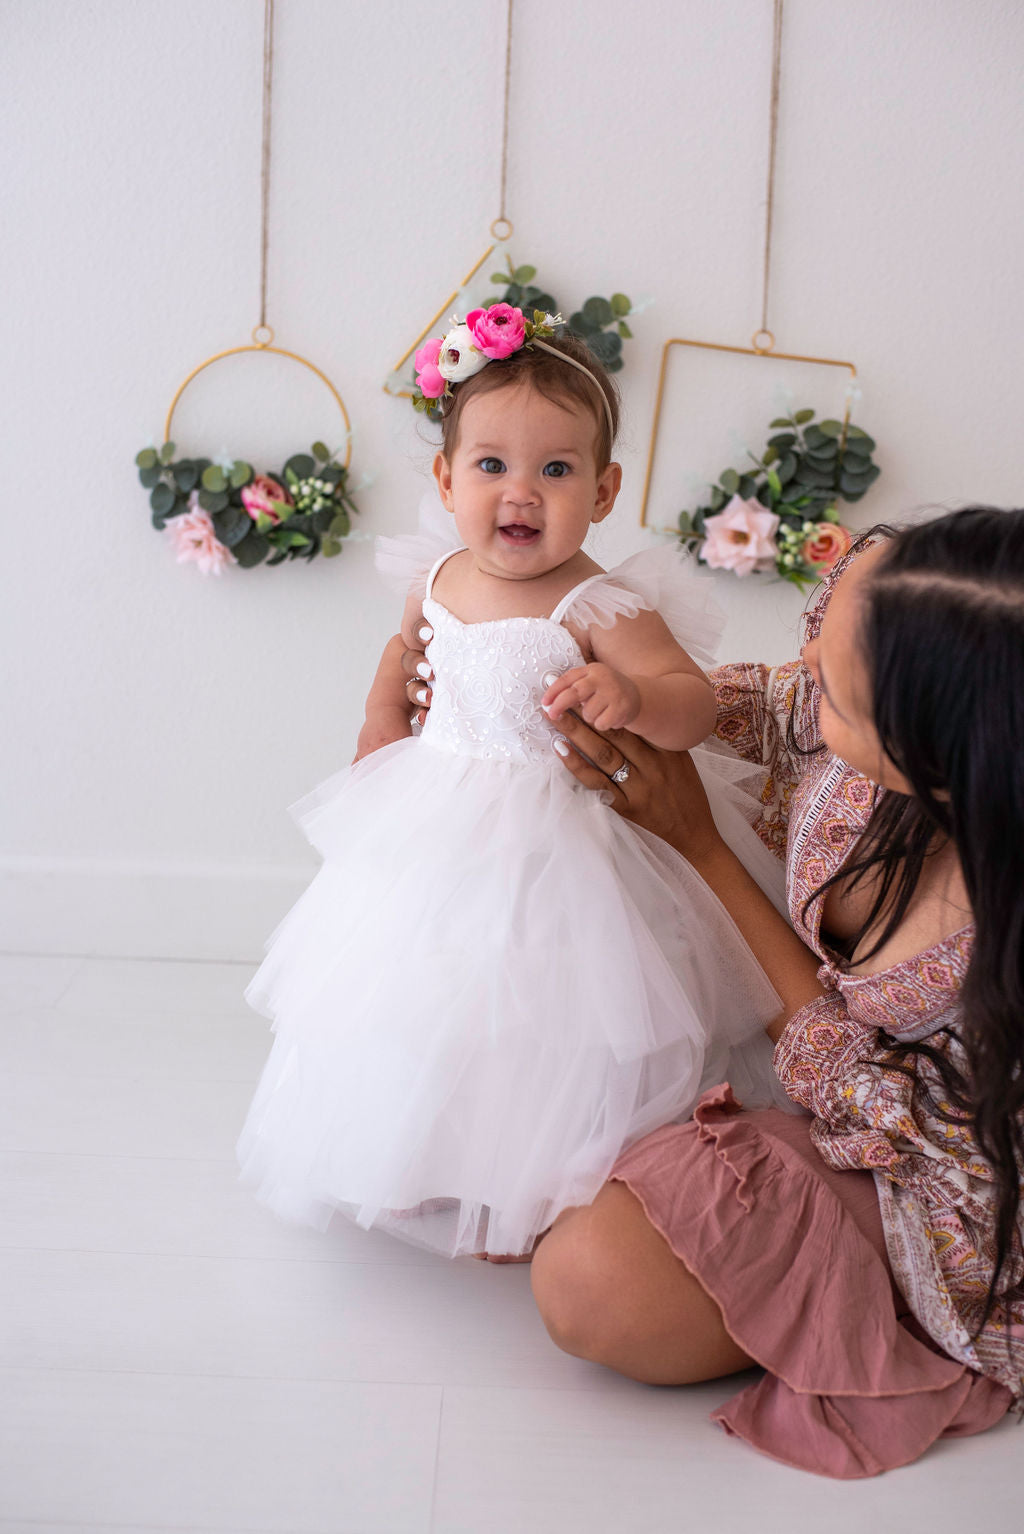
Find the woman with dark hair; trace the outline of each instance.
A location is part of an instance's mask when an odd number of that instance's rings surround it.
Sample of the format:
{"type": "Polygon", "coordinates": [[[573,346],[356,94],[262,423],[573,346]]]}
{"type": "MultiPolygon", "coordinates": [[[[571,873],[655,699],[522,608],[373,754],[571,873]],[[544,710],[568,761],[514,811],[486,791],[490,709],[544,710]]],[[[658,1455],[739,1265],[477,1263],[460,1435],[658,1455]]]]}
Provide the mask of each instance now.
{"type": "Polygon", "coordinates": [[[581,718],[564,717],[568,767],[582,784],[611,795],[617,811],[660,835],[690,861],[727,908],[784,1004],[770,1029],[780,1081],[804,1115],[742,1110],[726,1084],[705,1095],[691,1123],[663,1128],[627,1150],[593,1205],[564,1212],[536,1251],[534,1294],[551,1336],[564,1349],[647,1383],[680,1384],[715,1378],[759,1363],[767,1372],[714,1413],[721,1425],[781,1461],[839,1477],[866,1476],[913,1460],[941,1435],[982,1431],[1024,1395],[1024,1258],[1021,1203],[1024,1118],[1024,513],[971,508],[892,535],[864,538],[821,591],[808,617],[801,661],[779,667],[729,664],[715,671],[719,737],[768,770],[759,835],[786,863],[791,929],[721,841],[688,756],[658,751],[626,731],[597,734],[581,718]]]}

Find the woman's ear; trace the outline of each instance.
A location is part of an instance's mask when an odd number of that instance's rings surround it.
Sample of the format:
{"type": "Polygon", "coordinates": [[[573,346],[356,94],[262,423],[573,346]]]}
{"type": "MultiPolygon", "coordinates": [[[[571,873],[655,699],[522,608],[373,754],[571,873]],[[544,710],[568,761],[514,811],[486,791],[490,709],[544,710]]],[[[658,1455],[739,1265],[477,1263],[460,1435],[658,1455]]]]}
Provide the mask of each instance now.
{"type": "Polygon", "coordinates": [[[451,484],[452,480],[450,465],[442,452],[438,452],[433,460],[432,471],[436,481],[441,499],[448,511],[453,513],[454,509],[451,484]]]}
{"type": "Polygon", "coordinates": [[[604,520],[613,508],[621,487],[622,471],[620,463],[610,462],[598,479],[594,510],[590,521],[595,524],[604,520]]]}

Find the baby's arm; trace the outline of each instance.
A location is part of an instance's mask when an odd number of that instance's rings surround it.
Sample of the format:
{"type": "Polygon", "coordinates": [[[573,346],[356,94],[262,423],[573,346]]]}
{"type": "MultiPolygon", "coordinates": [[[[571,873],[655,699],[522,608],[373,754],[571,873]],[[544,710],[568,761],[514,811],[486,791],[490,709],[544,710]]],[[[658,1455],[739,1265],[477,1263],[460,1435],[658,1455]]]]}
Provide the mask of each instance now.
{"type": "Polygon", "coordinates": [[[543,696],[543,707],[554,722],[569,708],[600,731],[628,727],[657,747],[678,750],[689,749],[704,740],[714,729],[717,709],[713,687],[697,665],[676,642],[660,614],[643,610],[632,618],[620,618],[611,629],[593,625],[587,633],[595,661],[562,675],[543,696]]]}
{"type": "MultiPolygon", "coordinates": [[[[384,746],[411,734],[410,695],[407,689],[408,678],[403,667],[403,655],[410,650],[421,650],[424,641],[419,631],[422,627],[422,598],[411,593],[405,607],[400,634],[393,637],[386,646],[366,700],[365,721],[359,735],[355,760],[359,760],[384,746]]],[[[417,699],[429,703],[429,684],[424,682],[425,699],[417,699]]]]}

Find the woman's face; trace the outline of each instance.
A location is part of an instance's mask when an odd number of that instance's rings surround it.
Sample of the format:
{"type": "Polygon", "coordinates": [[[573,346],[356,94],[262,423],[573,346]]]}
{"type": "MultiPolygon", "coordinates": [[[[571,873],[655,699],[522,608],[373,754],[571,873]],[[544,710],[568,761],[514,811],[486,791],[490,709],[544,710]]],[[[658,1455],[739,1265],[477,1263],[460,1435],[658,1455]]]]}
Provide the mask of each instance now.
{"type": "Polygon", "coordinates": [[[807,642],[801,657],[821,691],[819,725],[822,739],[831,751],[871,780],[904,795],[914,793],[908,781],[884,751],[873,721],[870,684],[862,640],[864,586],[886,549],[885,543],[870,547],[852,561],[835,586],[816,639],[807,642]]]}

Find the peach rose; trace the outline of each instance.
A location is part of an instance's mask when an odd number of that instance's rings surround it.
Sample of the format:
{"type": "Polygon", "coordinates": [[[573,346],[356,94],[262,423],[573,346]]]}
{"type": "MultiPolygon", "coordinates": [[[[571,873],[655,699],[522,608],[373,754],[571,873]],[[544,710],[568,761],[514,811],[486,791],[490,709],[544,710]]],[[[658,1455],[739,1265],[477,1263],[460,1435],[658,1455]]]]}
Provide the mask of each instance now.
{"type": "Polygon", "coordinates": [[[255,523],[261,513],[277,524],[281,521],[279,509],[272,503],[277,502],[289,506],[293,505],[292,497],[281,485],[270,477],[261,475],[255,477],[241,492],[242,504],[255,523]]]}
{"type": "Polygon", "coordinates": [[[819,522],[802,547],[801,556],[806,563],[815,567],[818,573],[823,577],[829,574],[835,565],[851,548],[853,539],[849,529],[829,522],[819,522]]]}
{"type": "Polygon", "coordinates": [[[722,512],[704,519],[705,540],[699,551],[699,558],[710,567],[730,570],[740,577],[756,570],[766,570],[774,568],[777,551],[775,537],[779,524],[779,516],[767,510],[757,500],[746,500],[734,495],[722,512]]]}

